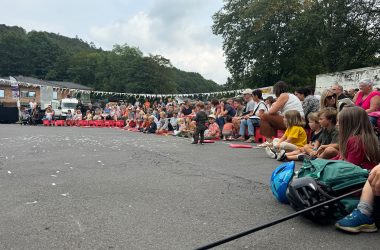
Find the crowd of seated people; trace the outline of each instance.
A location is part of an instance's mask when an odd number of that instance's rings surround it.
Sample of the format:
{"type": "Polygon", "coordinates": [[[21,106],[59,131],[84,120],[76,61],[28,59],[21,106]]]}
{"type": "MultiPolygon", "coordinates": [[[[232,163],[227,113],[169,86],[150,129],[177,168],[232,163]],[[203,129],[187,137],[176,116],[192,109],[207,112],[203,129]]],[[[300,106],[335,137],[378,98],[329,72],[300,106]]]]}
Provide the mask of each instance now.
{"type": "MultiPolygon", "coordinates": [[[[358,82],[358,89],[344,90],[342,86],[337,83],[332,83],[330,88],[324,90],[320,96],[314,94],[314,90],[309,87],[297,88],[294,93],[290,92],[287,84],[281,80],[273,86],[273,93],[276,98],[270,97],[264,100],[261,90],[247,89],[243,91],[242,96],[224,99],[215,99],[203,102],[193,102],[188,100],[180,104],[171,98],[152,101],[148,99],[144,102],[107,104],[102,108],[90,107],[84,111],[79,108],[72,114],[67,115],[67,120],[125,120],[125,128],[132,128],[147,134],[170,134],[181,137],[193,138],[197,143],[199,136],[202,144],[204,139],[219,140],[239,140],[248,143],[255,143],[255,136],[258,132],[266,140],[258,147],[263,147],[268,156],[279,161],[314,159],[330,159],[347,161],[368,170],[380,169],[379,129],[380,105],[380,92],[373,88],[373,81],[365,79],[358,82]],[[283,131],[283,135],[279,136],[278,130],[283,131]]],[[[366,216],[370,216],[373,197],[371,190],[371,183],[367,183],[365,188],[366,194],[362,202],[367,210],[361,209],[366,216]]],[[[46,111],[46,119],[50,119],[53,115],[50,107],[46,111]]]]}

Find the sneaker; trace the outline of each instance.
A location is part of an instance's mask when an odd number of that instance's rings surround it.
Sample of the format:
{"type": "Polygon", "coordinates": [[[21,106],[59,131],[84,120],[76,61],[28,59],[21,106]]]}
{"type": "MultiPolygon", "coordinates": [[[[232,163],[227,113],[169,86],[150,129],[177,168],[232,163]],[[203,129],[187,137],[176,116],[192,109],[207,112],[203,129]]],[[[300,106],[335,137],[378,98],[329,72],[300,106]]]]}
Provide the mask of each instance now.
{"type": "Polygon", "coordinates": [[[193,141],[189,144],[199,144],[197,142],[193,141]]]}
{"type": "Polygon", "coordinates": [[[301,161],[307,160],[311,160],[311,157],[309,155],[305,154],[299,154],[297,157],[298,160],[301,161]]]}
{"type": "Polygon", "coordinates": [[[267,142],[265,142],[257,146],[260,147],[264,148],[269,147],[273,147],[273,143],[267,142]]]}
{"type": "Polygon", "coordinates": [[[255,143],[255,140],[252,138],[247,139],[249,140],[243,141],[246,143],[255,143]]]}
{"type": "Polygon", "coordinates": [[[277,158],[277,155],[275,151],[269,147],[266,147],[265,150],[266,153],[270,158],[275,159],[277,158]]]}
{"type": "Polygon", "coordinates": [[[375,232],[378,230],[372,218],[360,212],[360,210],[356,209],[351,213],[351,214],[340,220],[336,222],[335,226],[339,229],[344,231],[353,233],[368,232],[375,232]]]}
{"type": "Polygon", "coordinates": [[[278,154],[276,159],[279,161],[285,161],[287,159],[286,155],[286,151],[285,150],[281,150],[278,154]]]}

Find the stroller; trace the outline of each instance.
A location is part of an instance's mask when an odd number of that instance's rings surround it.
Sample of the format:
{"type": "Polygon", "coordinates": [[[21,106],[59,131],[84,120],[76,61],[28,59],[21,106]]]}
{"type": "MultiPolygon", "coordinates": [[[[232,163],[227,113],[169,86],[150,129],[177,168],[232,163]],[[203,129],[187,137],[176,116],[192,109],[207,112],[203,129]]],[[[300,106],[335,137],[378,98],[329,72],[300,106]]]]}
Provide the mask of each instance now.
{"type": "Polygon", "coordinates": [[[20,119],[21,123],[19,124],[24,125],[30,125],[31,116],[29,112],[26,108],[24,108],[20,110],[20,119]]]}

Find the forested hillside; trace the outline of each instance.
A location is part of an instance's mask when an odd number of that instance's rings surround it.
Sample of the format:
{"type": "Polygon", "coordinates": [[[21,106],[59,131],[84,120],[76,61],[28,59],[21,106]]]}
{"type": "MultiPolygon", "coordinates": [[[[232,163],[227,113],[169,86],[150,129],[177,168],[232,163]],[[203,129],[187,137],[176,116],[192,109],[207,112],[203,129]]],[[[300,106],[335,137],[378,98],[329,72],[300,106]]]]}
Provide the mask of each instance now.
{"type": "Polygon", "coordinates": [[[105,51],[91,43],[89,44],[78,38],[70,38],[52,33],[31,31],[27,33],[23,28],[0,25],[0,76],[16,76],[20,75],[36,77],[40,79],[64,81],[71,81],[92,87],[97,90],[106,91],[140,93],[190,93],[218,91],[221,87],[213,81],[204,79],[199,73],[185,72],[174,67],[169,60],[159,55],[144,56],[142,52],[137,48],[126,45],[115,45],[112,51],[105,51]]]}

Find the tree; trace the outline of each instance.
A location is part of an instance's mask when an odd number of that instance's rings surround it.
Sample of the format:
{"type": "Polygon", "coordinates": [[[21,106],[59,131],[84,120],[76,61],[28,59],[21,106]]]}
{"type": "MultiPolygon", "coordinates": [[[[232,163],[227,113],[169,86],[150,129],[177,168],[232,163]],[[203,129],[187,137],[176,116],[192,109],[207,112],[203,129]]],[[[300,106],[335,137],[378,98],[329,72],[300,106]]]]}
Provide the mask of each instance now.
{"type": "Polygon", "coordinates": [[[233,0],[225,2],[224,7],[213,16],[214,20],[213,31],[215,35],[220,35],[224,38],[223,46],[227,59],[227,66],[231,73],[233,82],[251,87],[269,85],[278,80],[282,79],[296,85],[314,84],[316,74],[361,67],[371,66],[379,62],[379,50],[380,8],[378,0],[233,0]]]}
{"type": "Polygon", "coordinates": [[[177,93],[181,91],[185,93],[201,91],[205,92],[219,90],[220,88],[215,82],[204,79],[200,74],[182,71],[174,67],[169,60],[160,55],[154,55],[144,56],[140,49],[127,44],[114,46],[112,51],[103,51],[100,47],[98,50],[93,43],[88,44],[77,37],[72,39],[53,33],[32,31],[28,33],[23,28],[0,25],[0,75],[4,76],[11,75],[18,75],[33,76],[47,80],[70,81],[93,87],[97,90],[115,92],[134,92],[158,94],[163,93],[177,93]]]}
{"type": "Polygon", "coordinates": [[[38,78],[44,78],[50,69],[52,69],[54,64],[63,52],[58,46],[50,41],[44,33],[42,33],[33,31],[27,34],[27,43],[26,45],[28,53],[27,54],[27,58],[30,65],[32,66],[31,71],[32,75],[38,78]]]}

